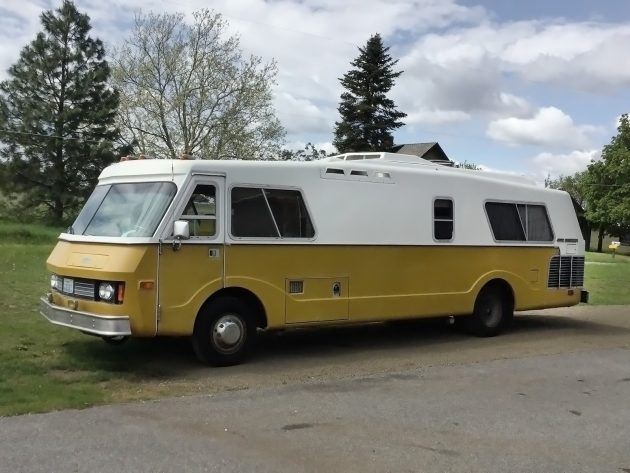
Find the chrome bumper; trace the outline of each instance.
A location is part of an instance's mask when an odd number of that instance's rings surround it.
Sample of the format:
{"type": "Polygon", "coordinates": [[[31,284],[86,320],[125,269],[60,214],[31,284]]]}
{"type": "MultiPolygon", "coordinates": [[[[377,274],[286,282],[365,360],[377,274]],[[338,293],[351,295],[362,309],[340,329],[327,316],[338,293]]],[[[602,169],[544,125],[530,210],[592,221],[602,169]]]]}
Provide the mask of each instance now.
{"type": "Polygon", "coordinates": [[[127,336],[131,335],[129,317],[125,316],[105,316],[84,312],[72,310],[51,304],[43,296],[40,300],[40,314],[50,322],[57,325],[73,328],[88,333],[101,336],[127,336]]]}

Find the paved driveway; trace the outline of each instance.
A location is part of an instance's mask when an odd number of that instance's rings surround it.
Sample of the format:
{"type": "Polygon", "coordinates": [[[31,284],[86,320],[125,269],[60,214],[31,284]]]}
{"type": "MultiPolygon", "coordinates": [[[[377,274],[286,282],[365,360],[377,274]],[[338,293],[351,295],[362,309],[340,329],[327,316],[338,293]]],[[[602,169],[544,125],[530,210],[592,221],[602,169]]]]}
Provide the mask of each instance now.
{"type": "MultiPolygon", "coordinates": [[[[450,344],[450,353],[442,358],[417,356],[418,348],[408,349],[408,363],[389,363],[371,353],[356,372],[326,377],[321,370],[324,358],[312,362],[320,368],[317,375],[286,383],[208,395],[0,419],[0,472],[137,471],[298,472],[441,472],[445,471],[520,472],[630,472],[630,309],[578,309],[555,316],[568,326],[555,331],[556,341],[521,327],[521,331],[496,341],[472,339],[473,349],[465,341],[450,344]],[[524,349],[522,337],[530,338],[529,350],[524,349]],[[509,337],[518,348],[510,350],[509,337]],[[602,310],[601,323],[594,318],[602,310]]],[[[234,371],[210,370],[206,376],[242,376],[258,363],[234,371]]],[[[338,355],[353,365],[366,350],[350,350],[338,355]]]]}

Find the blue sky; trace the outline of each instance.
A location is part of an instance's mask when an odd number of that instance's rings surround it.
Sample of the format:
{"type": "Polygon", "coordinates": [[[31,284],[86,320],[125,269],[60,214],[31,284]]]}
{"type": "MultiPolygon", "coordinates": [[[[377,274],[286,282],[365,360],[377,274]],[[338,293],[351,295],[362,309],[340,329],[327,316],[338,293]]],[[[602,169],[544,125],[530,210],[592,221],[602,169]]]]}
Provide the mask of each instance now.
{"type": "MultiPolygon", "coordinates": [[[[329,150],[341,87],[338,81],[369,36],[379,31],[404,72],[390,95],[407,115],[406,125],[395,133],[397,143],[438,140],[452,159],[480,163],[488,168],[526,174],[541,182],[546,175],[570,174],[587,166],[615,132],[616,122],[620,114],[630,111],[630,65],[630,3],[626,0],[583,1],[425,0],[298,0],[179,0],[175,1],[147,0],[109,1],[77,0],[78,6],[93,19],[93,34],[104,40],[109,48],[114,47],[128,34],[135,10],[180,11],[189,15],[198,8],[209,7],[223,14],[230,23],[230,32],[240,34],[243,51],[277,61],[279,73],[274,95],[277,112],[287,131],[287,147],[299,147],[309,141],[329,150]]],[[[2,0],[0,7],[0,78],[6,78],[6,68],[17,59],[21,47],[33,38],[39,27],[38,13],[59,3],[46,0],[2,0]]]]}

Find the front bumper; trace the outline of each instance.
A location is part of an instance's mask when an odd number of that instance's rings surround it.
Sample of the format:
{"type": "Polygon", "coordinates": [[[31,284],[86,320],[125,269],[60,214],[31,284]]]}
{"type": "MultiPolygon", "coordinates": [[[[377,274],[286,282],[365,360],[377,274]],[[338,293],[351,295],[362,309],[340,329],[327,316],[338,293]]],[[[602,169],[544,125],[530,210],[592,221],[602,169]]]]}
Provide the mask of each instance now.
{"type": "Polygon", "coordinates": [[[131,330],[129,317],[125,316],[106,316],[100,315],[68,309],[51,304],[44,296],[40,300],[40,314],[50,322],[54,324],[76,329],[91,334],[102,336],[127,336],[131,335],[131,330]]]}

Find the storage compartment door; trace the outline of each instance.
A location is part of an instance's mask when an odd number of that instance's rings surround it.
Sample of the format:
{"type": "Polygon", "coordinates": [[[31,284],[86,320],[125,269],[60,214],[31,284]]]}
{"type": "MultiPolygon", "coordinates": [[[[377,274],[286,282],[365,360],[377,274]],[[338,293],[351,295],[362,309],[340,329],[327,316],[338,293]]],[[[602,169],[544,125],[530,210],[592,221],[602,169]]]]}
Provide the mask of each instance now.
{"type": "Polygon", "coordinates": [[[286,323],[298,323],[343,320],[348,320],[349,312],[349,279],[345,277],[333,277],[331,278],[291,278],[285,280],[286,305],[286,323]]]}

